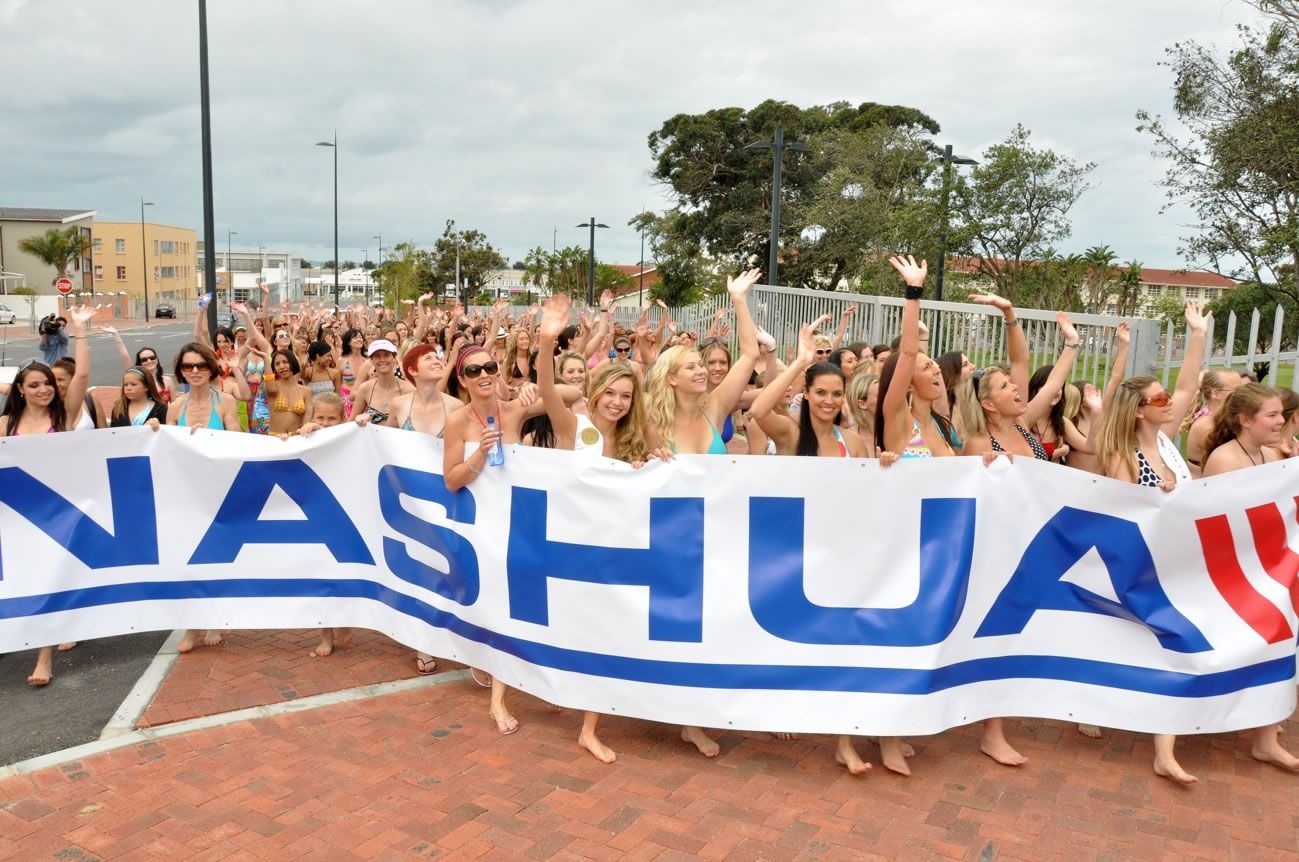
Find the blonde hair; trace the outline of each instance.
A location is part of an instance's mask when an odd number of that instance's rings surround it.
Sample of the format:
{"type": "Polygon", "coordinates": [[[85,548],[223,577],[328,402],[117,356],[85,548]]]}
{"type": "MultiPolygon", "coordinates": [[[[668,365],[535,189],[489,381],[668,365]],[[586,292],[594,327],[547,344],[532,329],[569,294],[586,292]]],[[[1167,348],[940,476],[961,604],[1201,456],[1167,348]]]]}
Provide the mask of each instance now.
{"type": "Polygon", "coordinates": [[[994,373],[1009,376],[1009,370],[1003,366],[992,366],[977,371],[966,380],[958,384],[956,391],[956,402],[957,414],[967,438],[987,435],[989,431],[986,414],[981,402],[990,397],[994,373]]]}
{"type": "Polygon", "coordinates": [[[1112,467],[1117,460],[1126,465],[1135,481],[1139,475],[1139,466],[1136,458],[1138,413],[1145,390],[1157,382],[1154,377],[1142,375],[1126,379],[1116,388],[1110,404],[1104,410],[1099,428],[1095,434],[1096,455],[1104,475],[1112,476],[1112,467]]]}
{"type": "Polygon", "coordinates": [[[1203,463],[1207,463],[1207,459],[1214,449],[1236,438],[1241,432],[1240,417],[1245,416],[1256,416],[1267,400],[1274,398],[1281,399],[1281,393],[1274,388],[1252,382],[1241,385],[1230,394],[1214,417],[1212,428],[1204,443],[1203,463]]]}
{"type": "MultiPolygon", "coordinates": [[[[671,448],[675,446],[674,433],[676,414],[676,389],[666,381],[668,376],[679,372],[692,354],[699,358],[699,352],[689,345],[676,345],[663,351],[650,367],[646,376],[647,409],[645,418],[647,426],[656,434],[660,446],[671,448]]],[[[701,400],[701,409],[706,402],[706,395],[701,400]]]]}
{"type": "Polygon", "coordinates": [[[346,420],[346,413],[343,400],[336,392],[324,392],[314,396],[310,403],[310,413],[305,421],[314,421],[317,408],[323,404],[327,404],[332,405],[338,408],[341,416],[346,420]]]}
{"type": "Polygon", "coordinates": [[[1224,373],[1240,376],[1235,372],[1229,369],[1219,371],[1210,369],[1204,371],[1194,398],[1179,429],[1180,434],[1186,434],[1192,425],[1199,417],[1198,412],[1206,406],[1213,394],[1226,388],[1224,373]]]}
{"type": "Polygon", "coordinates": [[[855,374],[848,386],[845,399],[848,410],[858,428],[862,429],[873,437],[874,422],[875,418],[873,413],[868,413],[860,406],[860,402],[868,398],[870,386],[878,384],[879,376],[873,373],[855,374]]]}
{"type": "Polygon", "coordinates": [[[579,353],[574,351],[566,351],[559,354],[556,358],[556,374],[561,376],[565,364],[569,361],[576,360],[581,364],[585,374],[589,377],[590,371],[588,367],[586,358],[579,353]]]}
{"type": "Polygon", "coordinates": [[[1066,383],[1062,389],[1064,403],[1063,414],[1063,418],[1073,422],[1075,422],[1081,412],[1082,402],[1082,395],[1078,387],[1072,383],[1066,383]]]}
{"type": "Polygon", "coordinates": [[[629,379],[633,385],[631,405],[627,413],[619,419],[614,429],[615,441],[615,459],[629,463],[646,461],[650,449],[644,436],[645,412],[643,404],[645,393],[641,390],[637,376],[630,366],[619,363],[605,363],[592,372],[587,381],[586,398],[592,412],[599,398],[612,384],[621,379],[629,379]]]}

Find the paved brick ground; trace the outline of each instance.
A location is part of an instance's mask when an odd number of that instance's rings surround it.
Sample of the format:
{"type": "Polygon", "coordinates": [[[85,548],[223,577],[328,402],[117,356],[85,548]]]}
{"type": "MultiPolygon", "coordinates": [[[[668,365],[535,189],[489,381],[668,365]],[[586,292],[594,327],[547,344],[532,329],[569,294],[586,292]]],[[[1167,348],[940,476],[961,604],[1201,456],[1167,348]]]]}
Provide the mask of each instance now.
{"type": "MultiPolygon", "coordinates": [[[[620,718],[606,720],[603,737],[620,755],[616,765],[602,765],[574,745],[581,715],[512,692],[511,705],[524,725],[516,735],[501,738],[487,718],[487,692],[466,681],[210,730],[120,750],[0,783],[0,859],[570,859],[1142,859],[1294,860],[1299,852],[1299,778],[1250,760],[1245,739],[1232,734],[1183,740],[1181,761],[1202,780],[1188,790],[1152,776],[1150,737],[1118,732],[1090,741],[1059,722],[1009,721],[1009,737],[1032,759],[1021,769],[1000,768],[978,752],[975,728],[960,729],[917,743],[916,775],[907,780],[881,771],[855,779],[833,764],[831,741],[823,736],[782,742],[763,734],[725,734],[722,757],[708,762],[679,740],[674,727],[620,718]]],[[[245,704],[269,693],[282,700],[274,667],[291,667],[303,674],[361,680],[389,661],[405,673],[409,652],[371,634],[356,653],[305,662],[309,633],[240,633],[225,647],[181,657],[176,673],[226,681],[163,687],[156,708],[201,702],[204,685],[224,685],[245,704]],[[246,653],[256,642],[274,654],[260,665],[246,653]],[[167,703],[178,692],[191,699],[167,703]]],[[[1285,739],[1299,746],[1299,725],[1290,721],[1285,739]]],[[[878,760],[877,750],[863,743],[868,759],[878,760]]]]}

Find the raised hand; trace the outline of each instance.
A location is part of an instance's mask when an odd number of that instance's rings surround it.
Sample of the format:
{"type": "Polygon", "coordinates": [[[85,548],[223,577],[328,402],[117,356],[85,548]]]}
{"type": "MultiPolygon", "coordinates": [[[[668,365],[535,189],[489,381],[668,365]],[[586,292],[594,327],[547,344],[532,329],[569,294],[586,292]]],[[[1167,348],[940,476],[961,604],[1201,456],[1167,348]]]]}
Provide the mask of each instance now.
{"type": "Polygon", "coordinates": [[[1121,322],[1116,326],[1115,335],[1115,339],[1118,344],[1127,344],[1130,342],[1131,332],[1129,324],[1125,322],[1121,322]]]}
{"type": "Polygon", "coordinates": [[[718,337],[725,338],[731,334],[732,330],[728,323],[723,322],[719,326],[717,330],[718,337]]]}
{"type": "Polygon", "coordinates": [[[1189,331],[1199,333],[1207,332],[1208,320],[1212,312],[1205,314],[1201,303],[1196,301],[1187,301],[1185,309],[1185,317],[1189,331]]]}
{"type": "Polygon", "coordinates": [[[831,319],[831,314],[824,314],[811,323],[801,326],[799,334],[799,351],[798,358],[800,362],[810,365],[815,362],[816,356],[813,340],[815,334],[820,325],[831,319]]]}
{"type": "Polygon", "coordinates": [[[504,298],[498,298],[492,306],[494,313],[498,315],[506,309],[509,305],[509,301],[504,298]]]}
{"type": "Polygon", "coordinates": [[[118,330],[114,327],[108,324],[100,324],[100,330],[115,336],[119,336],[118,330]]]}
{"type": "Polygon", "coordinates": [[[85,325],[90,321],[102,306],[98,304],[93,306],[85,305],[75,306],[68,309],[68,318],[72,328],[84,329],[85,325]]]}
{"type": "Polygon", "coordinates": [[[758,280],[762,274],[760,270],[754,268],[741,273],[740,275],[734,278],[728,276],[727,281],[727,289],[728,293],[735,297],[745,296],[749,290],[758,280]]]}
{"type": "Polygon", "coordinates": [[[1079,340],[1078,334],[1068,314],[1063,311],[1056,311],[1057,325],[1064,339],[1065,344],[1074,345],[1078,344],[1079,340]]]}
{"type": "Polygon", "coordinates": [[[544,306],[538,332],[540,339],[552,340],[557,339],[558,336],[568,324],[570,317],[571,300],[563,294],[559,294],[550,298],[544,306]]]}
{"type": "Polygon", "coordinates": [[[912,255],[896,255],[889,258],[889,262],[902,278],[907,285],[913,287],[922,287],[927,276],[927,260],[922,259],[918,265],[912,255]]]}
{"type": "Polygon", "coordinates": [[[714,321],[719,322],[728,315],[728,309],[723,307],[717,309],[714,315],[714,321]]]}
{"type": "Polygon", "coordinates": [[[418,301],[420,305],[422,305],[434,296],[434,292],[428,291],[421,295],[418,301]]]}
{"type": "Polygon", "coordinates": [[[608,311],[615,297],[610,289],[604,289],[599,298],[599,304],[602,312],[608,311]]]}
{"type": "Polygon", "coordinates": [[[998,295],[989,293],[990,294],[971,294],[967,299],[973,303],[993,306],[1004,313],[1013,307],[1011,302],[1007,299],[998,295]]]}
{"type": "Polygon", "coordinates": [[[660,298],[655,300],[655,304],[665,311],[667,311],[668,307],[666,303],[660,298]]]}
{"type": "Polygon", "coordinates": [[[760,349],[766,353],[774,353],[776,349],[776,342],[773,336],[761,327],[757,327],[757,337],[760,349]]]}

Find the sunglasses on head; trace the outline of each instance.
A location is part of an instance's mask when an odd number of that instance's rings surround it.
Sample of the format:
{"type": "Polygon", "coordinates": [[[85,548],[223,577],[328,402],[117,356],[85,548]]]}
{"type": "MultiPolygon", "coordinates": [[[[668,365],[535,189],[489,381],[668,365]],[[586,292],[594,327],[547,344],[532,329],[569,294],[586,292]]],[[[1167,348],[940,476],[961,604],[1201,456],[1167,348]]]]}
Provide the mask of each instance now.
{"type": "Polygon", "coordinates": [[[485,363],[479,364],[470,364],[463,367],[461,374],[465,379],[475,379],[484,373],[491,375],[497,374],[499,370],[499,366],[496,361],[492,360],[485,363]]]}
{"type": "Polygon", "coordinates": [[[1171,404],[1173,398],[1166,390],[1157,395],[1147,398],[1142,398],[1139,402],[1138,406],[1153,406],[1158,408],[1162,408],[1171,404]]]}

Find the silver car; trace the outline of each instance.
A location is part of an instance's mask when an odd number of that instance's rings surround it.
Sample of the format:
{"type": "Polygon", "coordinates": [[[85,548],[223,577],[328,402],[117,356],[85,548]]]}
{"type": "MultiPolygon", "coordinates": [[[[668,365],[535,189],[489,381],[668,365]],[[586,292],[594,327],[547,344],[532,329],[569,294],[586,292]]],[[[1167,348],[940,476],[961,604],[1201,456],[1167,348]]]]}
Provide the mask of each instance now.
{"type": "Polygon", "coordinates": [[[0,304],[0,324],[14,324],[16,320],[16,314],[8,307],[6,305],[0,304]]]}

